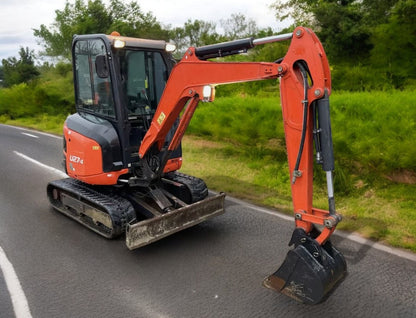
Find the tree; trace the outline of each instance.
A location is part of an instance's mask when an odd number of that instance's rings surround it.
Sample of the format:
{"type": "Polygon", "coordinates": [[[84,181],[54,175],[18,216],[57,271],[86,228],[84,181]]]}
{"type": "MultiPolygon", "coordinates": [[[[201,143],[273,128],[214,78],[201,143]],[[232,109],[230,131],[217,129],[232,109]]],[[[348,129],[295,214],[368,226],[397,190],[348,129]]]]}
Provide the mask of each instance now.
{"type": "Polygon", "coordinates": [[[46,50],[42,53],[48,56],[70,58],[71,52],[71,45],[73,34],[104,33],[107,27],[111,22],[105,7],[100,0],[89,1],[87,7],[83,0],[77,0],[72,4],[67,1],[63,10],[55,10],[56,15],[55,20],[50,29],[46,26],[42,24],[39,29],[34,29],[34,35],[40,39],[43,43],[46,50]]]}
{"type": "Polygon", "coordinates": [[[220,25],[224,32],[221,34],[216,31],[217,27],[215,23],[196,19],[196,20],[188,19],[183,28],[179,27],[170,31],[171,35],[170,38],[176,43],[178,52],[177,55],[180,56],[186,48],[192,46],[196,47],[206,45],[233,40],[248,37],[254,36],[260,32],[254,20],[248,19],[241,13],[235,13],[228,19],[224,20],[220,20],[220,25]]]}
{"type": "Polygon", "coordinates": [[[54,57],[61,57],[65,59],[70,59],[71,51],[71,44],[73,35],[78,34],[104,33],[108,34],[115,30],[126,36],[160,39],[168,40],[169,32],[163,29],[161,25],[151,13],[143,13],[137,3],[133,1],[127,4],[124,3],[120,0],[111,0],[109,5],[106,7],[102,0],[90,0],[86,3],[82,0],[76,0],[73,4],[67,1],[63,10],[56,10],[55,21],[50,28],[42,24],[38,29],[34,29],[34,34],[44,46],[45,50],[43,54],[54,57]]]}
{"type": "MultiPolygon", "coordinates": [[[[277,11],[276,16],[280,21],[290,18],[294,21],[296,25],[302,25],[312,27],[318,35],[323,44],[328,55],[332,61],[341,62],[348,60],[354,57],[356,63],[368,57],[372,47],[370,39],[371,31],[366,19],[367,13],[363,4],[366,1],[350,0],[324,0],[320,1],[306,0],[290,0],[288,1],[278,0],[271,6],[277,11]]],[[[373,5],[372,0],[367,0],[367,9],[373,5]]]]}
{"type": "Polygon", "coordinates": [[[150,12],[145,13],[141,11],[140,7],[137,3],[133,1],[127,4],[125,4],[119,0],[111,0],[110,5],[107,9],[108,12],[112,21],[111,25],[106,29],[108,33],[115,30],[121,34],[127,36],[138,37],[150,39],[168,40],[170,34],[168,30],[164,28],[150,12]]]}
{"type": "Polygon", "coordinates": [[[27,46],[26,48],[20,47],[19,54],[20,58],[18,59],[15,57],[11,57],[2,60],[3,68],[3,75],[4,79],[2,84],[7,87],[17,84],[22,83],[28,83],[39,75],[39,72],[37,68],[34,64],[34,51],[29,49],[27,46]]]}
{"type": "Polygon", "coordinates": [[[4,66],[0,65],[0,87],[3,86],[4,76],[3,67],[4,66]]]}
{"type": "Polygon", "coordinates": [[[184,25],[185,36],[187,37],[189,42],[189,46],[193,46],[197,47],[199,46],[211,44],[217,42],[220,36],[216,31],[216,24],[212,22],[208,22],[200,20],[196,20],[192,21],[189,19],[184,25]]]}
{"type": "Polygon", "coordinates": [[[212,22],[209,22],[197,19],[195,20],[188,19],[186,23],[185,21],[184,27],[177,27],[171,30],[170,31],[170,38],[176,45],[177,49],[175,55],[176,58],[180,58],[188,47],[194,46],[195,47],[217,43],[222,41],[226,41],[226,37],[216,32],[216,24],[212,22]]]}
{"type": "Polygon", "coordinates": [[[251,19],[247,19],[243,14],[239,13],[233,13],[230,18],[225,20],[221,20],[221,25],[224,30],[224,34],[227,38],[231,40],[244,38],[253,36],[259,32],[255,21],[251,19]]]}
{"type": "Polygon", "coordinates": [[[414,59],[416,48],[416,2],[413,0],[399,0],[393,8],[386,23],[381,24],[376,27],[372,40],[375,48],[371,51],[371,60],[375,67],[382,70],[387,77],[395,87],[402,87],[407,79],[416,80],[416,64],[414,59]]]}
{"type": "Polygon", "coordinates": [[[294,25],[302,25],[308,27],[313,26],[315,18],[312,7],[317,4],[312,0],[277,0],[269,6],[275,10],[275,15],[278,21],[283,21],[288,19],[293,21],[294,25]]]}
{"type": "Polygon", "coordinates": [[[391,14],[392,9],[396,4],[400,0],[382,0],[384,1],[376,0],[362,0],[362,7],[365,14],[366,23],[371,26],[377,26],[381,24],[387,23],[388,20],[391,14]]]}
{"type": "Polygon", "coordinates": [[[179,27],[177,27],[171,30],[171,32],[170,39],[174,42],[176,46],[175,57],[179,59],[183,54],[186,49],[190,46],[189,41],[189,40],[186,33],[185,28],[179,27]]]}
{"type": "Polygon", "coordinates": [[[365,16],[360,3],[353,0],[348,1],[328,1],[314,8],[314,13],[317,18],[316,25],[318,34],[323,43],[328,54],[334,62],[341,62],[350,61],[354,59],[353,63],[361,63],[365,62],[369,55],[372,45],[370,40],[371,36],[371,31],[365,21],[365,16]]]}

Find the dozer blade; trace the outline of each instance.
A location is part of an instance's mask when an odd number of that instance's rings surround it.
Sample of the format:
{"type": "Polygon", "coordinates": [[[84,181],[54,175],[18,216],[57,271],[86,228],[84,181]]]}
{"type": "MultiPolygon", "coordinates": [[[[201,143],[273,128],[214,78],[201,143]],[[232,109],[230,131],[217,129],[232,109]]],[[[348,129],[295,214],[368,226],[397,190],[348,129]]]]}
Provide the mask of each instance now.
{"type": "Polygon", "coordinates": [[[346,263],[343,255],[328,242],[322,247],[318,255],[316,251],[312,254],[305,246],[300,245],[289,251],[284,261],[280,267],[276,272],[265,279],[263,283],[264,286],[273,290],[278,291],[298,301],[309,304],[316,304],[324,300],[325,296],[346,273],[346,263]]]}
{"type": "Polygon", "coordinates": [[[128,224],[126,230],[126,245],[131,250],[144,246],[177,232],[195,225],[216,216],[224,213],[224,202],[225,194],[223,193],[197,202],[149,219],[133,224],[128,224]]]}

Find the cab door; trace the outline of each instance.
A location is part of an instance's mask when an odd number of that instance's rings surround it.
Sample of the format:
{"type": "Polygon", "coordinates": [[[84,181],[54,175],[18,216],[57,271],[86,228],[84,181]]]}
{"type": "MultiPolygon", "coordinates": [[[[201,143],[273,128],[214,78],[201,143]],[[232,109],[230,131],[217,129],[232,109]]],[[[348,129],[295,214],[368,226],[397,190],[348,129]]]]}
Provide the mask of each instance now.
{"type": "Polygon", "coordinates": [[[113,121],[117,119],[112,83],[109,64],[107,58],[109,52],[103,38],[84,38],[80,37],[80,39],[76,39],[74,43],[73,60],[76,107],[78,112],[83,112],[90,113],[99,117],[113,121]]]}

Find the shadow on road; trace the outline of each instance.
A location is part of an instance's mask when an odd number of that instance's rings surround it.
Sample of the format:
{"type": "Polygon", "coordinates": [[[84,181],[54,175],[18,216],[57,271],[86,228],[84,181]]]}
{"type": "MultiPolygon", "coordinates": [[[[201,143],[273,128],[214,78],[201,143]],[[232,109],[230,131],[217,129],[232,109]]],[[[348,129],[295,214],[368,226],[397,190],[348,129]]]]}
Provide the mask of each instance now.
{"type": "MultiPolygon", "coordinates": [[[[331,239],[334,243],[342,252],[344,256],[349,264],[358,264],[367,254],[370,249],[372,249],[373,245],[377,243],[377,240],[372,239],[366,239],[366,244],[356,242],[353,244],[350,243],[353,242],[346,237],[338,235],[334,235],[331,239]]],[[[377,239],[381,240],[386,237],[388,232],[386,223],[378,219],[372,218],[360,218],[359,222],[355,222],[353,227],[347,232],[363,232],[368,233],[371,237],[377,233],[378,235],[377,239]],[[380,229],[385,229],[385,231],[380,231],[380,229]]]]}

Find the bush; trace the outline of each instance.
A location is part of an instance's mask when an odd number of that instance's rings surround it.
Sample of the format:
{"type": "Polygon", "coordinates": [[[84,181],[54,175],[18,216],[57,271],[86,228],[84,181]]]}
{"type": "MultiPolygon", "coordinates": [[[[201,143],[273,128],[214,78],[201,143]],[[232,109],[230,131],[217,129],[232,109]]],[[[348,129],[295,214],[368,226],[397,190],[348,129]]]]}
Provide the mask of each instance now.
{"type": "Polygon", "coordinates": [[[353,65],[336,65],[331,67],[332,85],[333,89],[339,91],[360,91],[383,90],[390,90],[394,88],[392,80],[388,78],[386,74],[381,72],[376,72],[371,66],[353,65]]]}
{"type": "Polygon", "coordinates": [[[29,84],[23,83],[15,85],[9,88],[0,89],[0,115],[6,115],[11,119],[34,116],[40,114],[46,114],[55,115],[72,113],[75,111],[74,104],[74,97],[72,79],[72,73],[67,66],[63,65],[61,67],[53,68],[44,72],[42,78],[29,84]],[[61,75],[65,72],[65,76],[61,75]]]}
{"type": "MultiPolygon", "coordinates": [[[[331,115],[336,165],[335,177],[338,190],[346,194],[354,190],[354,184],[359,178],[370,181],[403,171],[411,171],[416,172],[416,148],[413,143],[416,138],[416,108],[414,104],[416,97],[416,91],[393,91],[353,92],[334,92],[331,97],[331,115]]],[[[197,109],[187,132],[212,140],[230,142],[233,146],[234,152],[261,165],[277,163],[282,164],[287,161],[282,116],[279,97],[239,96],[219,98],[213,103],[202,103],[197,109]]],[[[315,180],[320,184],[325,184],[325,178],[318,173],[315,180]]]]}
{"type": "Polygon", "coordinates": [[[331,99],[334,142],[336,153],[341,156],[344,162],[348,162],[352,165],[356,162],[380,174],[404,169],[416,171],[416,163],[414,159],[416,155],[416,149],[413,144],[416,139],[416,109],[414,105],[416,91],[399,91],[377,92],[373,91],[360,93],[354,92],[340,92],[333,94],[331,99]]]}
{"type": "Polygon", "coordinates": [[[42,96],[38,96],[36,87],[32,84],[21,83],[13,86],[10,88],[5,88],[0,90],[0,114],[9,116],[11,119],[29,116],[40,113],[39,105],[42,104],[42,96]]]}
{"type": "Polygon", "coordinates": [[[231,140],[240,144],[249,146],[256,145],[263,145],[268,144],[269,140],[283,137],[283,129],[282,116],[279,99],[277,93],[274,97],[262,97],[248,96],[250,97],[235,96],[225,97],[217,99],[214,103],[201,103],[197,110],[189,128],[189,132],[201,136],[209,136],[216,140],[231,140]]]}

